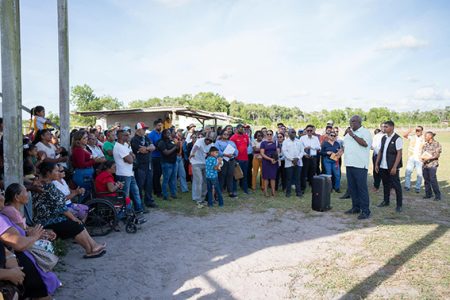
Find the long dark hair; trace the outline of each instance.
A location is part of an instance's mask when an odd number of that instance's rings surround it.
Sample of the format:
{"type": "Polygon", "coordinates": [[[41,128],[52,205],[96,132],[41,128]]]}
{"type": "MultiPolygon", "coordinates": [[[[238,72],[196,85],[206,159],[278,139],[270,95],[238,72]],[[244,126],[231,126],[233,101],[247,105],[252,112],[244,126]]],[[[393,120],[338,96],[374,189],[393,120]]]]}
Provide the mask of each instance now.
{"type": "Polygon", "coordinates": [[[5,205],[12,203],[15,197],[21,193],[23,188],[24,188],[21,184],[17,183],[11,183],[7,188],[5,192],[5,205]]]}
{"type": "Polygon", "coordinates": [[[100,171],[104,171],[110,169],[115,163],[115,161],[113,160],[109,160],[105,162],[100,165],[99,169],[100,171]]]}
{"type": "Polygon", "coordinates": [[[37,144],[37,143],[42,141],[42,137],[45,133],[50,132],[52,132],[48,129],[41,129],[43,130],[38,130],[35,137],[33,141],[33,144],[37,144]]]}
{"type": "Polygon", "coordinates": [[[42,176],[47,177],[49,173],[51,173],[54,169],[57,164],[56,163],[48,162],[42,162],[39,167],[39,171],[42,176]]]}

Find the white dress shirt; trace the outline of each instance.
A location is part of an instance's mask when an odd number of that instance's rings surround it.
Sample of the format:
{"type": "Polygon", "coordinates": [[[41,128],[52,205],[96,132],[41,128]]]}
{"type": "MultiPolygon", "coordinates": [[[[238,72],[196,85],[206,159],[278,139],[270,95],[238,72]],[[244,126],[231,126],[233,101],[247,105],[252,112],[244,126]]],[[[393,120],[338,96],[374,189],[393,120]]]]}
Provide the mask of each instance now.
{"type": "Polygon", "coordinates": [[[282,154],[284,155],[285,161],[285,168],[291,167],[293,166],[293,162],[292,162],[295,158],[299,158],[298,166],[302,166],[302,158],[304,155],[304,148],[302,143],[297,139],[292,140],[289,138],[283,142],[282,147],[282,154]]]}
{"type": "Polygon", "coordinates": [[[311,136],[311,138],[307,135],[305,135],[300,138],[300,140],[301,144],[302,142],[303,148],[310,147],[310,151],[309,155],[313,156],[317,156],[317,151],[320,151],[321,149],[320,142],[317,136],[311,136]]]}

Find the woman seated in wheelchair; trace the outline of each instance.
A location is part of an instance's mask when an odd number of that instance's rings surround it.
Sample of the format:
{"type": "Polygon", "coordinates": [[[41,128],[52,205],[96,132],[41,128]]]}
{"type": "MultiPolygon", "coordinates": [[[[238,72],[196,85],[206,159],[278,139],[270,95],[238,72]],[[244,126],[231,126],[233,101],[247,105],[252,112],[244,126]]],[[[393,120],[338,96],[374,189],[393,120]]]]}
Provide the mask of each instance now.
{"type": "Polygon", "coordinates": [[[76,217],[85,223],[87,217],[89,208],[87,205],[75,203],[72,202],[72,199],[76,198],[79,196],[83,196],[85,192],[85,189],[80,187],[74,190],[70,189],[64,178],[65,176],[65,169],[61,166],[59,166],[59,173],[58,177],[51,182],[56,186],[56,188],[64,194],[66,200],[65,202],[66,206],[71,213],[76,217]]]}
{"type": "Polygon", "coordinates": [[[54,163],[43,162],[39,167],[43,192],[41,193],[33,193],[33,204],[35,213],[33,220],[35,224],[41,224],[46,229],[52,229],[59,238],[65,239],[72,238],[85,249],[86,253],[83,258],[90,258],[102,256],[106,251],[106,244],[100,244],[93,240],[85,228],[82,221],[71,213],[66,206],[66,198],[63,193],[58,190],[52,181],[58,179],[60,174],[58,165],[54,163]]]}
{"type": "MultiPolygon", "coordinates": [[[[123,186],[123,182],[115,182],[114,177],[116,170],[116,165],[114,161],[107,161],[101,165],[99,169],[99,173],[95,179],[95,196],[98,198],[106,198],[113,199],[119,197],[121,193],[123,186]]],[[[125,198],[127,209],[131,209],[131,202],[129,198],[125,198]]]]}

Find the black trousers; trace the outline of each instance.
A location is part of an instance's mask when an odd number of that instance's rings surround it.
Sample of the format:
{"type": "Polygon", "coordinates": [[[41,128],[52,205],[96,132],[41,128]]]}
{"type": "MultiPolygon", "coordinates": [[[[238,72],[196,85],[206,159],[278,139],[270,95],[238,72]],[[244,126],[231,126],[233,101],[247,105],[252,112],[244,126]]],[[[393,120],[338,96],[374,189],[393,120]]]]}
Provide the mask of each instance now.
{"type": "Polygon", "coordinates": [[[390,194],[391,188],[394,188],[396,195],[397,208],[402,206],[402,189],[400,181],[399,173],[399,169],[398,168],[395,175],[391,175],[389,170],[380,168],[379,171],[383,184],[384,197],[384,201],[388,203],[390,202],[390,194]]]}
{"type": "Polygon", "coordinates": [[[304,191],[306,188],[306,181],[308,181],[311,185],[313,176],[316,174],[317,168],[317,157],[312,157],[310,158],[302,157],[303,165],[301,172],[301,189],[304,191]]]}
{"type": "Polygon", "coordinates": [[[248,187],[252,187],[252,170],[253,154],[248,154],[248,162],[247,179],[247,185],[248,187]]]}
{"type": "Polygon", "coordinates": [[[381,181],[381,177],[380,173],[375,172],[375,167],[377,156],[378,155],[373,155],[372,159],[373,165],[373,185],[375,189],[379,189],[380,187],[381,181]]]}
{"type": "Polygon", "coordinates": [[[161,178],[162,174],[161,159],[160,157],[153,157],[152,159],[153,179],[153,190],[154,194],[158,196],[162,195],[161,178]]]}
{"type": "Polygon", "coordinates": [[[233,159],[228,161],[223,160],[223,165],[220,172],[218,174],[219,182],[220,186],[222,189],[222,191],[227,191],[230,196],[232,194],[236,191],[233,191],[233,188],[234,172],[236,161],[233,159]]]}
{"type": "Polygon", "coordinates": [[[423,175],[425,186],[425,190],[426,196],[430,197],[432,196],[432,192],[434,192],[436,198],[439,199],[441,198],[441,195],[438,183],[436,174],[437,172],[437,167],[430,167],[432,168],[423,167],[423,175]]]}
{"type": "Polygon", "coordinates": [[[286,183],[286,196],[290,196],[291,194],[291,187],[294,183],[295,187],[295,191],[297,196],[299,196],[302,194],[300,181],[301,167],[299,166],[294,166],[286,168],[285,167],[286,183]]]}
{"type": "Polygon", "coordinates": [[[276,190],[277,192],[281,181],[282,191],[286,190],[286,182],[285,165],[285,161],[283,160],[281,160],[281,167],[280,165],[277,171],[276,182],[275,188],[276,186],[276,190]]]}

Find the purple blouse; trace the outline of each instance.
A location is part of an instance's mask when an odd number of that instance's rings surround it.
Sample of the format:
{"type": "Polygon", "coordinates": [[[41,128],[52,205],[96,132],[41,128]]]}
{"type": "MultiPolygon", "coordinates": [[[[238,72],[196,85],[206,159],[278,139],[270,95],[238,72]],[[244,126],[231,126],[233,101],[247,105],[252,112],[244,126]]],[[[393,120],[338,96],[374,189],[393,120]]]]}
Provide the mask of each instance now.
{"type": "MultiPolygon", "coordinates": [[[[47,288],[49,295],[53,295],[58,287],[62,285],[58,279],[55,273],[51,272],[44,272],[37,264],[33,256],[29,251],[25,250],[23,253],[30,259],[36,268],[43,281],[47,288]]],[[[25,231],[21,228],[15,224],[10,221],[4,214],[0,214],[0,239],[2,234],[11,227],[15,228],[22,236],[26,236],[25,231]]]]}

